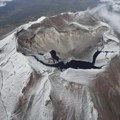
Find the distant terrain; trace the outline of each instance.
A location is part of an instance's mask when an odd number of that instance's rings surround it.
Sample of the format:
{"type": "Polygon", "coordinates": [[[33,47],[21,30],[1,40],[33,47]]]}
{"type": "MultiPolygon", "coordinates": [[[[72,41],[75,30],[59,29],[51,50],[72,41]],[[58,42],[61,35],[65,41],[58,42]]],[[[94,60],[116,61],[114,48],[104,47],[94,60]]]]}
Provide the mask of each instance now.
{"type": "Polygon", "coordinates": [[[63,12],[69,11],[76,12],[74,11],[84,10],[88,8],[91,8],[95,6],[99,3],[99,0],[28,0],[15,0],[11,2],[8,2],[6,6],[4,7],[0,7],[0,36],[2,36],[14,29],[20,25],[29,22],[27,21],[32,21],[37,19],[38,18],[42,16],[49,16],[63,12]]]}

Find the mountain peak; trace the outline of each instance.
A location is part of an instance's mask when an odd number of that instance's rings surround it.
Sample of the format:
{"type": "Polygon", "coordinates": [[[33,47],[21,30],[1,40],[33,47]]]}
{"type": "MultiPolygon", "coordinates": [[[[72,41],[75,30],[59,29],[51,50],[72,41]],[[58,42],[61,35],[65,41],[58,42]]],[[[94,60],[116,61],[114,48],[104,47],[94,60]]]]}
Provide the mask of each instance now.
{"type": "Polygon", "coordinates": [[[1,68],[0,73],[0,102],[1,109],[0,112],[0,120],[5,120],[65,120],[115,120],[119,119],[120,103],[119,105],[120,97],[120,86],[119,82],[120,78],[119,74],[120,72],[120,59],[119,54],[120,50],[119,41],[119,33],[112,24],[108,22],[108,18],[107,20],[98,9],[94,9],[80,12],[67,12],[52,16],[48,17],[42,17],[35,21],[30,22],[20,26],[6,36],[4,39],[0,40],[0,64],[1,68]]]}

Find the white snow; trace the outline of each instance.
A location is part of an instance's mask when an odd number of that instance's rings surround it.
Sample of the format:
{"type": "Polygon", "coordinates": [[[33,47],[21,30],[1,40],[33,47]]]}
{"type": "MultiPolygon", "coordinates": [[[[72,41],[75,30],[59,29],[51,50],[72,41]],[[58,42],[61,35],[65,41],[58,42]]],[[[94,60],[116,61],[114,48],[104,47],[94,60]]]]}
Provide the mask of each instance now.
{"type": "Polygon", "coordinates": [[[35,21],[30,21],[30,22],[26,24],[21,26],[21,28],[23,28],[27,30],[32,24],[39,23],[43,21],[46,17],[44,16],[40,17],[39,19],[35,21]]]}
{"type": "Polygon", "coordinates": [[[88,26],[86,26],[76,22],[70,22],[70,24],[72,24],[76,26],[77,28],[77,26],[81,28],[82,29],[89,30],[88,26]]]}
{"type": "Polygon", "coordinates": [[[60,77],[68,81],[68,82],[72,82],[77,83],[84,85],[91,85],[91,83],[93,83],[95,79],[97,74],[103,71],[103,69],[100,70],[96,69],[85,69],[87,70],[79,69],[74,69],[70,68],[68,69],[63,72],[62,72],[60,77]]]}
{"type": "MultiPolygon", "coordinates": [[[[4,101],[4,103],[3,103],[6,109],[6,111],[5,109],[8,119],[9,119],[12,112],[18,99],[22,89],[28,81],[31,73],[32,71],[31,67],[29,65],[27,60],[21,53],[17,53],[16,50],[16,45],[17,47],[15,36],[14,38],[14,33],[4,39],[0,41],[0,49],[1,47],[3,51],[0,55],[0,62],[1,84],[1,93],[2,101],[4,101]]],[[[4,119],[1,113],[0,114],[0,119],[5,120],[5,117],[4,119]]]]}

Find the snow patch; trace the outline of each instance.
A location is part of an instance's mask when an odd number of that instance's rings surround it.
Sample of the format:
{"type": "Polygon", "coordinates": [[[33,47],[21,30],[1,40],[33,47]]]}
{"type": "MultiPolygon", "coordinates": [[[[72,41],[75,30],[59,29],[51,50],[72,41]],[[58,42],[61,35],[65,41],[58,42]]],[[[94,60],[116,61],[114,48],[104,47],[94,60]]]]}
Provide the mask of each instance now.
{"type": "Polygon", "coordinates": [[[97,74],[103,71],[101,68],[101,70],[89,69],[85,70],[79,69],[74,69],[70,68],[61,73],[60,77],[70,82],[78,83],[84,85],[89,85],[93,82],[91,81],[95,81],[93,80],[95,79],[97,74]]]}

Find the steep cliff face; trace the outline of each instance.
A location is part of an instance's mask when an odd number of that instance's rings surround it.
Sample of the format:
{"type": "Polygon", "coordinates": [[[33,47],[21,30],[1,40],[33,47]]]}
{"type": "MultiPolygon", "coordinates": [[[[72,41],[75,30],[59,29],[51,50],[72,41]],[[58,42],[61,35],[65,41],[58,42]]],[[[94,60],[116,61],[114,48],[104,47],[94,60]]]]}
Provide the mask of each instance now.
{"type": "Polygon", "coordinates": [[[95,20],[95,18],[94,18],[87,13],[86,13],[80,12],[82,13],[64,13],[60,15],[51,17],[49,18],[45,18],[41,23],[37,23],[33,24],[26,30],[22,30],[18,35],[18,41],[21,46],[24,46],[24,48],[27,48],[33,52],[33,51],[36,52],[41,51],[39,52],[44,53],[52,49],[56,50],[59,53],[63,56],[70,57],[72,56],[78,58],[81,56],[81,53],[85,53],[87,50],[92,48],[92,46],[96,46],[98,42],[100,42],[103,33],[109,29],[109,27],[101,22],[95,20]]]}
{"type": "Polygon", "coordinates": [[[87,12],[67,13],[62,13],[62,14],[50,17],[43,17],[33,22],[23,25],[18,28],[12,33],[7,37],[0,41],[0,109],[0,119],[3,120],[119,120],[120,118],[120,103],[119,105],[120,97],[120,74],[120,68],[119,64],[120,60],[119,55],[119,39],[110,26],[106,23],[102,22],[98,19],[96,19],[93,15],[86,11],[87,12]],[[47,63],[43,55],[54,49],[61,60],[65,62],[69,60],[69,58],[80,60],[92,61],[93,53],[98,50],[101,50],[101,52],[97,58],[95,65],[99,66],[104,65],[104,67],[100,69],[75,69],[71,68],[61,71],[56,68],[46,66],[39,62],[40,60],[47,63]]]}

